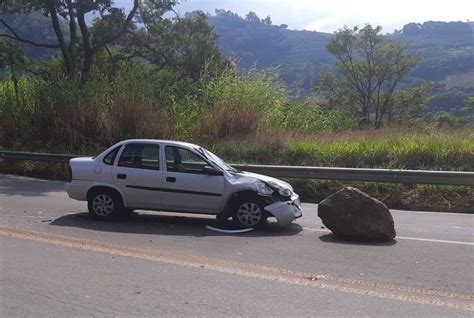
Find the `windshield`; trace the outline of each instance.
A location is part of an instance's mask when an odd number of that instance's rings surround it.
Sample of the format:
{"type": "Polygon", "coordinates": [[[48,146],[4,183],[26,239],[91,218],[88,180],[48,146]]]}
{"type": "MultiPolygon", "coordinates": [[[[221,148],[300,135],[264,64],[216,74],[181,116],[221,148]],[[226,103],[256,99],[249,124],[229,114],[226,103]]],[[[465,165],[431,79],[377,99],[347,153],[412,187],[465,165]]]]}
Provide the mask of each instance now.
{"type": "Polygon", "coordinates": [[[223,170],[230,171],[235,171],[237,170],[226,163],[219,157],[211,152],[201,147],[200,146],[199,150],[206,158],[223,170]]]}

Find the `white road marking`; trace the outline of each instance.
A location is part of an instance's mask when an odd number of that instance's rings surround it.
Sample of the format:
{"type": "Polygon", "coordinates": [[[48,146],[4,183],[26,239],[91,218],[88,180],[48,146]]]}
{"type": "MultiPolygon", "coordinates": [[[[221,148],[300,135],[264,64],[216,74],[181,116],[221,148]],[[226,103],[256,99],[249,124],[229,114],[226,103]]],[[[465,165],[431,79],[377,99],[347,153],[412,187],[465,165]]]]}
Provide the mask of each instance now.
{"type": "Polygon", "coordinates": [[[313,228],[303,227],[304,231],[305,230],[320,232],[324,232],[329,233],[332,231],[325,229],[317,229],[313,228]]]}
{"type": "MultiPolygon", "coordinates": [[[[463,245],[474,246],[474,242],[457,241],[447,240],[434,239],[424,238],[407,237],[401,236],[397,236],[396,239],[407,240],[419,241],[430,242],[440,243],[453,244],[463,245]]],[[[317,229],[313,228],[303,227],[304,230],[312,231],[316,232],[331,233],[331,231],[326,229],[317,229]]]]}
{"type": "Polygon", "coordinates": [[[403,237],[398,236],[395,238],[399,239],[410,240],[422,241],[431,242],[441,243],[454,244],[465,245],[474,246],[474,242],[455,241],[447,240],[431,239],[425,238],[421,238],[403,237]]]}
{"type": "Polygon", "coordinates": [[[444,215],[459,216],[472,217],[470,218],[474,217],[474,215],[470,213],[466,213],[450,212],[442,212],[424,211],[420,211],[400,210],[390,210],[390,212],[395,213],[417,214],[425,214],[444,215]]]}

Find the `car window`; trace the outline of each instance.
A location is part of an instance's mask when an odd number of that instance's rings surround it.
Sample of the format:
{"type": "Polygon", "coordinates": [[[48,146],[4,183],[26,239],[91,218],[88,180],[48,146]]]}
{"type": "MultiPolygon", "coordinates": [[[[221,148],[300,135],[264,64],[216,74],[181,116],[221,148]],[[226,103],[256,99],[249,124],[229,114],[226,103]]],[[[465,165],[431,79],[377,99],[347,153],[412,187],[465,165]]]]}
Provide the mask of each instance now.
{"type": "Polygon", "coordinates": [[[114,162],[117,154],[121,146],[118,146],[112,150],[104,157],[103,162],[108,165],[113,165],[114,162]]]}
{"type": "Polygon", "coordinates": [[[159,170],[159,145],[149,144],[138,144],[127,144],[124,149],[119,160],[118,165],[124,167],[155,170],[159,170]]]}
{"type": "Polygon", "coordinates": [[[203,159],[199,156],[189,150],[183,148],[171,146],[166,146],[165,150],[166,156],[167,169],[168,171],[184,173],[203,173],[204,167],[209,164],[203,159]]]}

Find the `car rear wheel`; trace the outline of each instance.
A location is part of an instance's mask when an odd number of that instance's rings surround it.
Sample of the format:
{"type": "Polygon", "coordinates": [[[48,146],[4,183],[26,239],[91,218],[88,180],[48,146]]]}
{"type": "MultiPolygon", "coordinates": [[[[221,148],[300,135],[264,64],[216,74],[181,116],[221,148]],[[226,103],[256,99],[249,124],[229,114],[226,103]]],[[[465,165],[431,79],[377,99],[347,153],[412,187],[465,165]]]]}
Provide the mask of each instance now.
{"type": "Polygon", "coordinates": [[[91,214],[95,217],[101,219],[111,219],[115,218],[119,216],[124,212],[123,203],[120,195],[110,190],[104,189],[95,191],[89,196],[88,203],[88,209],[91,214]]]}
{"type": "Polygon", "coordinates": [[[242,200],[236,205],[236,209],[232,217],[234,222],[241,227],[250,228],[248,227],[260,228],[266,223],[268,215],[264,210],[264,206],[260,200],[256,199],[250,199],[246,200],[242,200]]]}

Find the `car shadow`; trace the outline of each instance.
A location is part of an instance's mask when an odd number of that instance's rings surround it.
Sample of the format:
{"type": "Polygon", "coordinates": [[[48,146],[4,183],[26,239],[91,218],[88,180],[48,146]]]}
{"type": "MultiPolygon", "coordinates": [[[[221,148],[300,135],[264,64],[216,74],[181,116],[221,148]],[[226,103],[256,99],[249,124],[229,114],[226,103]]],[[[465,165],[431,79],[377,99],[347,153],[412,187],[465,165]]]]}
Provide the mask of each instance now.
{"type": "Polygon", "coordinates": [[[183,236],[203,237],[216,236],[266,237],[273,236],[291,236],[299,234],[303,229],[300,225],[294,223],[282,228],[275,222],[269,222],[264,228],[243,233],[237,233],[231,234],[212,231],[206,228],[207,225],[218,228],[231,229],[235,229],[231,221],[224,223],[218,223],[214,218],[209,218],[190,216],[175,216],[156,214],[147,214],[134,212],[129,217],[118,220],[98,220],[92,217],[86,212],[82,213],[68,214],[55,219],[48,224],[55,226],[73,227],[97,231],[123,233],[147,234],[156,235],[183,236]]]}
{"type": "Polygon", "coordinates": [[[328,234],[320,235],[319,239],[324,242],[329,243],[345,244],[349,245],[353,245],[376,246],[392,246],[397,244],[397,241],[395,239],[393,240],[381,242],[370,241],[364,240],[345,240],[338,237],[331,233],[328,234]]]}

